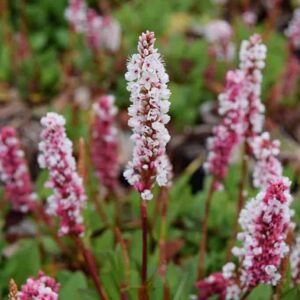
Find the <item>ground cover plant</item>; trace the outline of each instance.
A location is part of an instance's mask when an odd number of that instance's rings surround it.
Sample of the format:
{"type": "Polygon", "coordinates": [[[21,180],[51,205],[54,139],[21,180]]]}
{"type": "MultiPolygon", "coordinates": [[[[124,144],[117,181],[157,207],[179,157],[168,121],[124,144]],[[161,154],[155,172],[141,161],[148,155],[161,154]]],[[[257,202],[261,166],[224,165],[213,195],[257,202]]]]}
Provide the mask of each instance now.
{"type": "Polygon", "coordinates": [[[91,299],[164,299],[218,299],[223,300],[300,299],[299,171],[300,115],[299,98],[300,4],[296,1],[192,1],[106,1],[69,0],[11,1],[2,0],[1,4],[0,89],[0,197],[1,201],[0,276],[0,299],[20,300],[91,299]]]}

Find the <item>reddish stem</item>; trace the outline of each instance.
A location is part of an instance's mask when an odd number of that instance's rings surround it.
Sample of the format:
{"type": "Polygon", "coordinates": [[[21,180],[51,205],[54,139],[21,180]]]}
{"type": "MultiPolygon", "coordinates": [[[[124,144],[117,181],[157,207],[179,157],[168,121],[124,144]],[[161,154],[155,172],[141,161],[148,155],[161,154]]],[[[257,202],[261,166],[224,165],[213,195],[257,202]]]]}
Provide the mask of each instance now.
{"type": "Polygon", "coordinates": [[[124,282],[121,286],[120,298],[123,300],[129,300],[129,296],[127,290],[129,286],[129,282],[128,281],[130,278],[130,261],[127,249],[126,243],[119,228],[117,226],[115,229],[115,235],[121,247],[123,260],[124,261],[125,269],[125,277],[124,282]]]}
{"type": "Polygon", "coordinates": [[[160,237],[159,241],[160,251],[160,258],[159,273],[162,278],[164,286],[164,292],[163,299],[165,300],[169,300],[170,298],[170,293],[169,288],[167,284],[166,277],[167,264],[166,249],[166,233],[167,219],[168,197],[168,189],[163,187],[161,189],[161,198],[156,200],[161,200],[162,207],[161,212],[161,220],[160,237]]]}
{"type": "Polygon", "coordinates": [[[236,237],[238,230],[238,220],[240,212],[244,205],[244,188],[245,188],[248,169],[247,158],[245,152],[246,154],[246,145],[245,145],[243,153],[241,171],[241,176],[239,184],[239,194],[238,198],[236,215],[234,219],[232,232],[228,246],[226,256],[226,260],[224,261],[228,262],[231,261],[232,254],[231,251],[233,247],[236,237]]]}
{"type": "Polygon", "coordinates": [[[75,236],[73,236],[73,238],[75,242],[82,254],[84,258],[87,265],[88,269],[97,291],[100,297],[100,299],[105,300],[109,300],[108,296],[103,288],[99,278],[95,259],[90,249],[87,248],[79,237],[75,236]]]}
{"type": "Polygon", "coordinates": [[[205,260],[207,244],[207,234],[209,217],[211,202],[215,189],[216,178],[213,178],[210,187],[205,203],[204,220],[203,218],[202,229],[202,233],[200,242],[199,253],[198,277],[198,279],[202,279],[204,277],[205,269],[205,260]]]}
{"type": "Polygon", "coordinates": [[[147,214],[147,200],[141,200],[141,213],[142,233],[142,261],[141,278],[141,282],[140,299],[143,300],[148,300],[147,285],[147,237],[148,233],[147,214]]]}

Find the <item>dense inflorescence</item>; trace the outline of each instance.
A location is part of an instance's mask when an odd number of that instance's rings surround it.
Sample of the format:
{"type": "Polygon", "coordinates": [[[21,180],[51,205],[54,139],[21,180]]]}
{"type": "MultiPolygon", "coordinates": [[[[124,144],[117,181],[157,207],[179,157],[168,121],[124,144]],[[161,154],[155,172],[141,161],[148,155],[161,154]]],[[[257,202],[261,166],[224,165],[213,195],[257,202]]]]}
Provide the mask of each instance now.
{"type": "MultiPolygon", "coordinates": [[[[286,240],[287,238],[288,230],[294,228],[291,218],[293,212],[290,208],[292,198],[289,191],[290,183],[288,179],[284,177],[280,177],[270,183],[253,199],[249,201],[241,212],[239,218],[239,222],[243,231],[237,235],[242,244],[242,247],[234,247],[232,251],[239,259],[239,268],[235,271],[235,265],[231,262],[226,264],[223,268],[223,272],[219,273],[214,273],[207,278],[198,282],[196,286],[200,289],[199,300],[205,299],[216,294],[220,300],[227,299],[241,299],[241,296],[246,294],[259,284],[269,284],[275,286],[281,278],[280,268],[283,258],[289,253],[289,247],[286,240]]],[[[292,275],[294,282],[297,282],[299,271],[299,241],[295,246],[291,256],[292,264],[292,275]]]]}
{"type": "Polygon", "coordinates": [[[294,11],[293,17],[288,27],[285,32],[287,37],[288,37],[291,45],[294,49],[296,49],[300,47],[300,8],[299,8],[294,11]]]}
{"type": "Polygon", "coordinates": [[[37,279],[31,278],[27,279],[26,283],[22,286],[21,290],[18,294],[18,299],[21,300],[31,300],[35,299],[44,300],[58,300],[58,296],[59,290],[60,285],[52,278],[47,276],[45,276],[43,272],[40,272],[37,279]]]}
{"type": "Polygon", "coordinates": [[[253,173],[253,186],[262,188],[266,187],[272,182],[282,176],[282,166],[280,162],[277,157],[280,151],[280,141],[276,140],[271,141],[269,132],[265,132],[258,136],[253,138],[250,143],[253,153],[253,155],[256,161],[255,162],[253,173]]]}
{"type": "Polygon", "coordinates": [[[102,20],[102,28],[101,33],[102,39],[102,43],[105,48],[113,52],[115,52],[120,48],[121,40],[121,27],[118,21],[114,19],[110,16],[104,16],[102,20]]]}
{"type": "Polygon", "coordinates": [[[5,197],[11,202],[14,210],[25,212],[32,211],[36,205],[36,195],[33,191],[32,184],[24,153],[21,147],[20,142],[14,129],[10,127],[4,127],[0,133],[0,180],[3,182],[4,186],[5,197]]]}
{"type": "Polygon", "coordinates": [[[125,76],[128,83],[127,87],[131,94],[130,97],[131,104],[128,111],[130,117],[128,125],[133,129],[132,139],[134,143],[133,157],[131,162],[127,166],[124,175],[128,182],[136,188],[141,194],[143,200],[150,200],[153,196],[151,190],[155,179],[159,186],[164,186],[168,184],[168,177],[169,163],[166,157],[166,146],[170,138],[168,131],[165,126],[169,122],[170,118],[168,114],[170,102],[169,103],[170,92],[167,86],[169,78],[166,72],[160,55],[154,47],[155,38],[154,33],[148,31],[140,36],[138,46],[138,54],[134,54],[129,60],[127,68],[128,70],[125,76]]]}
{"type": "Polygon", "coordinates": [[[287,97],[295,95],[297,88],[297,84],[299,76],[300,66],[299,58],[297,54],[300,48],[300,7],[294,11],[293,17],[289,24],[288,28],[286,29],[285,33],[289,40],[288,47],[288,51],[289,55],[288,56],[287,61],[283,75],[282,92],[282,97],[287,97]]]}
{"type": "Polygon", "coordinates": [[[300,236],[299,234],[296,238],[295,244],[293,246],[291,250],[290,258],[291,274],[293,284],[296,285],[300,284],[300,236]]]}
{"type": "Polygon", "coordinates": [[[92,159],[98,177],[101,183],[108,189],[112,189],[116,187],[119,173],[118,158],[118,145],[117,130],[114,125],[117,109],[114,104],[115,98],[109,94],[108,96],[101,96],[98,101],[98,102],[93,105],[93,109],[95,113],[94,121],[92,126],[91,139],[92,145],[91,149],[92,159]]]}
{"type": "Polygon", "coordinates": [[[226,280],[221,272],[217,272],[212,274],[208,277],[201,281],[197,282],[196,287],[200,290],[200,294],[198,298],[198,300],[205,300],[214,295],[218,295],[220,300],[224,300],[226,296],[226,289],[228,285],[228,280],[226,280]]]}
{"type": "Polygon", "coordinates": [[[41,168],[48,168],[50,178],[45,187],[52,188],[55,193],[48,198],[48,207],[47,212],[52,215],[60,217],[60,225],[59,234],[62,235],[70,234],[79,235],[83,234],[84,230],[82,213],[85,203],[86,197],[82,182],[82,180],[77,173],[75,160],[72,154],[72,142],[67,138],[64,127],[65,123],[65,119],[61,116],[55,113],[49,113],[41,119],[41,123],[44,128],[41,134],[41,141],[39,145],[40,154],[39,157],[39,163],[41,168]]]}
{"type": "Polygon", "coordinates": [[[67,20],[72,26],[76,32],[83,33],[85,36],[88,45],[91,49],[96,50],[102,48],[104,48],[114,52],[118,50],[120,46],[121,38],[121,28],[118,22],[110,16],[100,16],[95,9],[88,8],[84,0],[70,0],[69,5],[65,12],[65,16],[67,20]]]}
{"type": "Polygon", "coordinates": [[[233,151],[240,142],[243,136],[243,123],[245,104],[242,91],[244,87],[245,79],[244,73],[238,70],[236,71],[228,71],[226,78],[226,85],[224,93],[220,94],[219,99],[219,115],[222,116],[222,120],[221,124],[214,127],[213,132],[213,137],[209,138],[208,143],[209,154],[204,168],[211,174],[216,177],[220,183],[226,175],[230,159],[233,151]]]}
{"type": "Polygon", "coordinates": [[[65,12],[65,16],[67,20],[73,27],[76,32],[82,32],[86,31],[86,27],[87,17],[86,12],[87,8],[86,4],[84,0],[71,0],[69,1],[69,5],[67,8],[65,12]]]}
{"type": "Polygon", "coordinates": [[[266,56],[266,47],[261,42],[260,36],[254,34],[249,41],[243,41],[241,46],[240,55],[240,69],[228,72],[226,78],[225,92],[219,96],[219,108],[218,112],[222,119],[221,124],[213,128],[213,137],[208,140],[208,145],[209,153],[205,167],[208,172],[214,176],[217,181],[219,187],[221,182],[227,174],[228,167],[233,151],[237,145],[241,144],[242,140],[247,142],[247,152],[252,153],[251,142],[262,130],[264,119],[264,107],[260,99],[262,75],[261,70],[265,65],[264,60],[266,56]]]}
{"type": "Polygon", "coordinates": [[[86,34],[85,32],[87,43],[91,49],[98,49],[101,43],[101,37],[102,19],[97,13],[94,9],[88,9],[86,13],[86,34]]]}
{"type": "Polygon", "coordinates": [[[261,70],[265,67],[265,63],[266,53],[267,50],[265,45],[261,43],[261,37],[255,33],[250,39],[242,42],[240,52],[240,69],[245,73],[246,81],[244,87],[244,97],[246,97],[247,105],[244,124],[245,128],[245,138],[250,138],[254,137],[262,131],[264,120],[264,114],[265,108],[260,99],[261,89],[262,75],[261,70]]]}
{"type": "Polygon", "coordinates": [[[204,30],[204,34],[208,42],[212,45],[212,49],[216,57],[221,60],[230,61],[234,58],[235,50],[234,44],[231,41],[233,34],[232,28],[229,23],[223,20],[214,20],[206,25],[204,30]]]}
{"type": "Polygon", "coordinates": [[[254,198],[247,203],[245,208],[240,212],[239,222],[243,231],[238,234],[238,239],[243,242],[241,248],[235,247],[232,252],[239,257],[241,264],[241,272],[240,281],[244,290],[250,289],[261,283],[266,284],[276,285],[281,277],[279,269],[282,259],[287,255],[289,248],[286,242],[287,232],[291,224],[291,213],[290,206],[292,199],[289,191],[290,181],[286,178],[279,178],[271,183],[254,198]]]}
{"type": "Polygon", "coordinates": [[[197,282],[196,286],[200,291],[199,295],[198,300],[205,300],[212,296],[217,295],[219,300],[223,300],[227,299],[234,300],[240,300],[241,291],[235,281],[234,275],[235,265],[232,263],[227,263],[223,268],[222,272],[217,272],[212,274],[208,277],[204,279],[197,282]]]}

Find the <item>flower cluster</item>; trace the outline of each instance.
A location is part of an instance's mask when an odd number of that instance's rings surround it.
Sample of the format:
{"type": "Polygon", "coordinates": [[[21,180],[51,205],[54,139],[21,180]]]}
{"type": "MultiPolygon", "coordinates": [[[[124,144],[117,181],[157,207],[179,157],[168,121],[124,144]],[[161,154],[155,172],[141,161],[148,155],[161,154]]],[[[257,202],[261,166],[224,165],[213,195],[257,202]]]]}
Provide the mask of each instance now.
{"type": "Polygon", "coordinates": [[[285,32],[286,35],[289,39],[291,46],[295,49],[299,48],[300,46],[300,8],[299,8],[294,11],[293,17],[288,27],[285,32]]]}
{"type": "Polygon", "coordinates": [[[118,146],[117,131],[114,126],[115,116],[117,109],[114,104],[115,100],[113,96],[101,96],[98,101],[98,102],[93,105],[93,109],[95,113],[95,119],[92,127],[91,138],[92,146],[91,148],[92,160],[96,170],[97,175],[101,182],[106,188],[111,189],[116,186],[119,172],[118,161],[118,146]]]}
{"type": "Polygon", "coordinates": [[[5,196],[12,204],[14,210],[25,212],[31,211],[35,208],[36,202],[36,195],[33,191],[32,184],[25,158],[24,152],[21,148],[20,142],[17,137],[16,131],[10,127],[4,127],[0,133],[0,178],[4,185],[5,196]]]}
{"type": "Polygon", "coordinates": [[[212,296],[214,295],[218,295],[219,297],[218,299],[222,300],[226,299],[226,289],[228,285],[229,285],[228,280],[225,279],[222,273],[223,272],[217,272],[212,274],[208,277],[201,281],[197,282],[196,287],[200,290],[200,294],[199,295],[198,300],[204,300],[208,299],[212,296]]]}
{"type": "Polygon", "coordinates": [[[253,186],[263,188],[268,186],[272,181],[276,180],[282,176],[282,166],[280,162],[277,158],[279,152],[280,142],[277,140],[271,141],[269,132],[265,132],[258,136],[252,138],[250,143],[253,155],[256,160],[253,172],[253,186]]]}
{"type": "Polygon", "coordinates": [[[236,145],[238,145],[243,136],[243,124],[245,105],[247,105],[243,96],[243,92],[245,79],[244,72],[237,70],[235,71],[228,71],[226,78],[226,85],[224,93],[220,94],[219,99],[219,115],[223,117],[221,124],[213,128],[213,137],[208,139],[208,147],[209,153],[207,161],[204,165],[205,169],[211,174],[220,182],[226,176],[229,162],[232,153],[236,145]]]}
{"type": "Polygon", "coordinates": [[[92,49],[104,48],[114,52],[118,50],[120,46],[121,34],[121,29],[119,23],[110,16],[100,16],[94,9],[88,8],[84,0],[70,0],[69,6],[66,10],[65,15],[68,21],[73,27],[75,31],[80,33],[84,33],[89,47],[92,49]]]}
{"type": "Polygon", "coordinates": [[[214,20],[207,24],[204,29],[204,35],[207,40],[213,47],[216,57],[222,60],[230,61],[234,58],[235,50],[234,44],[231,41],[233,33],[232,28],[229,23],[223,20],[214,20]]]}
{"type": "Polygon", "coordinates": [[[291,250],[290,258],[291,274],[292,280],[294,285],[296,285],[300,284],[300,236],[299,234],[296,238],[296,241],[291,250]]]}
{"type": "Polygon", "coordinates": [[[121,27],[118,21],[114,19],[110,16],[104,16],[102,20],[102,28],[101,32],[102,40],[103,47],[113,52],[115,52],[120,48],[121,40],[121,27]]]}
{"type": "Polygon", "coordinates": [[[258,16],[257,18],[257,16],[255,12],[253,11],[247,10],[249,11],[245,11],[242,15],[242,19],[245,24],[249,26],[252,26],[256,24],[258,16]]]}
{"type": "Polygon", "coordinates": [[[204,168],[217,179],[218,186],[226,175],[230,158],[234,148],[244,140],[248,143],[262,130],[264,119],[263,113],[264,107],[260,100],[261,84],[262,77],[261,70],[264,66],[264,60],[266,56],[266,47],[261,44],[261,38],[257,35],[253,35],[249,41],[243,41],[241,46],[240,55],[240,69],[233,71],[229,71],[226,78],[225,92],[219,96],[219,114],[222,118],[222,123],[213,129],[213,137],[208,140],[209,155],[204,168]]]}
{"type": "Polygon", "coordinates": [[[65,17],[67,20],[73,27],[76,32],[84,32],[86,29],[87,16],[86,13],[87,8],[86,4],[84,0],[71,0],[69,1],[69,5],[67,8],[65,12],[65,17]]]}
{"type": "Polygon", "coordinates": [[[238,238],[244,245],[240,248],[237,247],[233,248],[233,254],[239,257],[241,264],[241,272],[240,281],[244,290],[248,290],[256,286],[261,283],[266,284],[276,285],[281,277],[279,269],[282,259],[288,252],[289,248],[285,241],[287,235],[287,231],[291,223],[291,211],[289,207],[292,200],[289,190],[290,183],[288,179],[282,177],[271,183],[267,188],[262,191],[253,199],[249,201],[244,209],[240,212],[239,222],[243,231],[238,234],[238,238]]]}
{"type": "Polygon", "coordinates": [[[85,33],[88,46],[92,49],[98,49],[101,44],[101,39],[102,39],[101,35],[102,23],[102,17],[98,15],[96,11],[93,9],[88,9],[86,13],[86,31],[85,33]]]}
{"type": "Polygon", "coordinates": [[[47,168],[49,171],[50,180],[46,183],[46,187],[54,189],[54,194],[48,198],[48,208],[47,212],[51,215],[55,215],[59,217],[61,223],[59,233],[61,235],[71,234],[78,235],[82,234],[84,230],[82,213],[85,203],[86,197],[82,182],[82,180],[77,173],[75,160],[72,154],[72,142],[67,138],[64,127],[65,123],[65,119],[61,116],[55,113],[49,113],[41,119],[41,123],[44,128],[41,134],[41,141],[39,145],[40,154],[39,157],[39,164],[41,168],[47,168]]]}
{"type": "Polygon", "coordinates": [[[38,278],[37,279],[31,278],[27,279],[26,283],[22,286],[21,290],[18,294],[18,299],[21,300],[31,300],[35,299],[44,300],[58,300],[58,296],[59,290],[60,285],[52,278],[47,276],[45,276],[43,272],[39,272],[38,278]]]}
{"type": "Polygon", "coordinates": [[[283,76],[282,93],[282,95],[287,97],[290,96],[294,95],[294,94],[297,89],[297,85],[300,72],[300,62],[298,58],[292,53],[290,51],[287,61],[285,69],[283,76]]]}
{"type": "Polygon", "coordinates": [[[261,43],[261,37],[255,33],[250,39],[242,42],[240,52],[240,68],[245,74],[246,78],[246,82],[244,90],[245,96],[247,100],[248,105],[246,109],[247,112],[245,116],[245,120],[244,124],[245,128],[245,137],[250,138],[255,136],[262,131],[264,120],[264,114],[265,108],[260,99],[262,75],[261,71],[265,65],[266,52],[267,50],[265,45],[261,43]]]}
{"type": "Polygon", "coordinates": [[[166,158],[166,146],[170,138],[168,131],[165,126],[169,122],[170,118],[168,114],[170,102],[169,103],[170,92],[167,86],[169,78],[165,71],[164,65],[160,55],[154,47],[155,36],[153,32],[147,31],[140,36],[138,46],[138,54],[134,54],[129,61],[127,66],[128,70],[125,76],[128,83],[127,87],[131,94],[130,97],[131,104],[128,111],[130,117],[128,125],[132,128],[133,132],[132,138],[134,142],[133,159],[128,165],[124,173],[125,178],[140,192],[143,199],[149,200],[153,197],[151,191],[155,179],[159,186],[164,186],[168,184],[168,176],[169,164],[166,158]]]}
{"type": "Polygon", "coordinates": [[[208,277],[196,283],[196,287],[201,291],[199,295],[198,300],[205,300],[212,296],[217,295],[219,300],[223,300],[227,299],[234,300],[240,300],[241,291],[235,281],[234,275],[235,265],[232,263],[227,263],[223,268],[222,272],[217,272],[212,274],[208,277]]]}

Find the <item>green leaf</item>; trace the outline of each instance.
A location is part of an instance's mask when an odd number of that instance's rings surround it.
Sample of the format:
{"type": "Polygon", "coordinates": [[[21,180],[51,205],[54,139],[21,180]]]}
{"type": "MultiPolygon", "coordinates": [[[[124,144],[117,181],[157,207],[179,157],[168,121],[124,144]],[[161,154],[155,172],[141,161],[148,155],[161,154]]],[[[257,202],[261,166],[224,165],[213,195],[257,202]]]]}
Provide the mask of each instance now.
{"type": "Polygon", "coordinates": [[[7,262],[4,269],[1,272],[1,282],[7,283],[10,278],[14,278],[18,285],[23,284],[29,276],[36,276],[41,268],[41,263],[39,251],[37,242],[34,240],[26,240],[21,243],[20,248],[7,262]]]}
{"type": "Polygon", "coordinates": [[[247,298],[249,300],[261,300],[270,299],[270,298],[272,294],[272,288],[268,285],[259,285],[259,286],[255,288],[247,298]]]}
{"type": "Polygon", "coordinates": [[[31,34],[30,38],[30,42],[32,47],[34,51],[38,51],[44,48],[47,42],[47,34],[46,36],[44,32],[36,32],[38,33],[31,34]]]}
{"type": "Polygon", "coordinates": [[[84,274],[80,272],[71,273],[71,272],[66,271],[62,271],[57,275],[58,280],[61,284],[60,292],[59,295],[59,299],[62,300],[82,300],[83,291],[87,288],[87,280],[84,274]]]}

